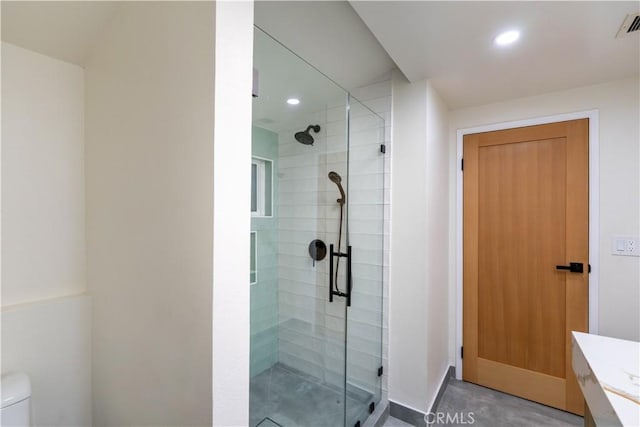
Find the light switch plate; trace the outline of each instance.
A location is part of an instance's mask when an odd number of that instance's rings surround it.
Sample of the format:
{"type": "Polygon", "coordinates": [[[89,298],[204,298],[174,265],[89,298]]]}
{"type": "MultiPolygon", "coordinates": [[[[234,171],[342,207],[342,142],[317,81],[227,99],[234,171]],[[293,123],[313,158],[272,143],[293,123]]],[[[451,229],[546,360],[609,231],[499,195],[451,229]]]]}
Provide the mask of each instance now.
{"type": "Polygon", "coordinates": [[[633,256],[640,257],[640,236],[619,235],[611,236],[611,252],[613,255],[628,256],[633,256]]]}

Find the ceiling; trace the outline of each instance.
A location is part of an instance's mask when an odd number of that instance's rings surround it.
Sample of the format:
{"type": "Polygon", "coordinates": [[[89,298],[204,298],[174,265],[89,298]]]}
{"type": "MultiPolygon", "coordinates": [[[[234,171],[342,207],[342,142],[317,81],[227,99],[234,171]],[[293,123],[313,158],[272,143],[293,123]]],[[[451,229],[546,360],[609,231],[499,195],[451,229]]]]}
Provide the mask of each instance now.
{"type": "MultiPolygon", "coordinates": [[[[640,74],[640,32],[618,40],[615,36],[626,14],[640,11],[639,1],[495,1],[340,1],[255,1],[255,23],[343,87],[349,90],[374,82],[397,66],[411,82],[428,78],[451,109],[471,106],[625,78],[640,74]],[[517,27],[522,33],[521,39],[513,46],[501,49],[494,47],[491,41],[499,31],[517,27]]],[[[0,2],[2,10],[2,40],[57,58],[81,65],[99,34],[108,24],[121,3],[109,1],[4,1],[0,2]]]]}
{"type": "Polygon", "coordinates": [[[310,63],[340,85],[349,90],[372,83],[389,72],[395,65],[388,55],[349,4],[345,1],[255,1],[254,21],[256,25],[310,63]]]}
{"type": "Polygon", "coordinates": [[[119,2],[101,1],[10,1],[2,0],[0,4],[2,13],[1,32],[2,40],[36,52],[82,66],[89,50],[101,31],[106,27],[119,6],[119,2]]]}
{"type": "MultiPolygon", "coordinates": [[[[347,1],[255,1],[255,23],[289,48],[318,68],[343,87],[352,89],[369,83],[390,71],[396,66],[347,1]]],[[[0,4],[2,9],[2,40],[53,57],[82,66],[96,38],[110,21],[122,2],[114,1],[10,1],[2,0],[0,4]]]]}
{"type": "Polygon", "coordinates": [[[614,38],[626,15],[640,11],[639,1],[536,1],[532,2],[504,1],[489,2],[479,1],[350,1],[351,5],[400,69],[411,82],[428,78],[451,109],[488,103],[620,79],[639,74],[640,62],[640,32],[620,39],[614,38]],[[521,39],[513,45],[505,48],[494,47],[492,40],[498,33],[513,28],[520,29],[521,39]]]}

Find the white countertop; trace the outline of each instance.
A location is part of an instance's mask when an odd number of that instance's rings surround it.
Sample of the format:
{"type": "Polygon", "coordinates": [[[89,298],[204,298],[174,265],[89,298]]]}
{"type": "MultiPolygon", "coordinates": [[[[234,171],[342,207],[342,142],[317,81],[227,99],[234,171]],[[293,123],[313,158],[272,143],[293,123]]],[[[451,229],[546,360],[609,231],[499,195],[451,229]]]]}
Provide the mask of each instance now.
{"type": "Polygon", "coordinates": [[[577,332],[573,332],[573,353],[572,358],[573,368],[592,416],[597,426],[640,426],[640,343],[636,342],[577,332]]]}

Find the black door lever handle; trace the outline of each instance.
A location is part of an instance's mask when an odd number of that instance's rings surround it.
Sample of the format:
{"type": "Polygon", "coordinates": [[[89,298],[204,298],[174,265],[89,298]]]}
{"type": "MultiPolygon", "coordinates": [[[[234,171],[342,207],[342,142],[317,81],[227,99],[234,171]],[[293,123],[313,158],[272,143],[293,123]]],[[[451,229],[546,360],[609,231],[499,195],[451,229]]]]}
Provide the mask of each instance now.
{"type": "Polygon", "coordinates": [[[570,265],[566,266],[567,265],[556,265],[556,269],[559,270],[567,270],[571,272],[578,273],[583,273],[584,271],[583,263],[570,262],[570,265]]]}

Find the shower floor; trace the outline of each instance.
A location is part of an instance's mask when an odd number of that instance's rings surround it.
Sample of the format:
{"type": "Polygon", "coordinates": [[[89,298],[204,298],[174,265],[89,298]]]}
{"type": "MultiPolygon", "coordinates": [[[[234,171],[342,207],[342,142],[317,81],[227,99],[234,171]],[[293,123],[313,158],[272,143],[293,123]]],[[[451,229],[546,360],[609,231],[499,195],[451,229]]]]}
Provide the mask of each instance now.
{"type": "MultiPolygon", "coordinates": [[[[278,363],[269,369],[251,379],[250,404],[250,426],[270,427],[283,426],[287,427],[298,426],[311,426],[315,427],[326,426],[333,427],[343,425],[344,420],[343,405],[343,392],[330,385],[324,384],[319,380],[294,369],[278,363]]],[[[372,395],[359,389],[347,393],[347,419],[348,425],[353,424],[359,419],[363,424],[368,413],[368,406],[371,401],[372,395]]]]}

